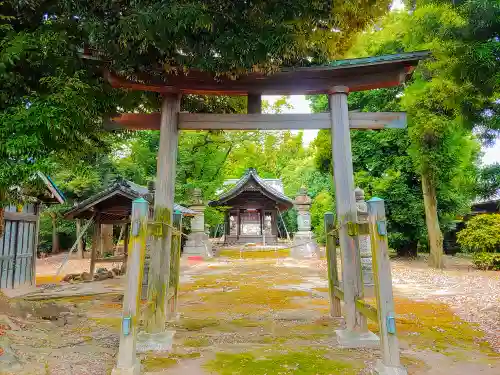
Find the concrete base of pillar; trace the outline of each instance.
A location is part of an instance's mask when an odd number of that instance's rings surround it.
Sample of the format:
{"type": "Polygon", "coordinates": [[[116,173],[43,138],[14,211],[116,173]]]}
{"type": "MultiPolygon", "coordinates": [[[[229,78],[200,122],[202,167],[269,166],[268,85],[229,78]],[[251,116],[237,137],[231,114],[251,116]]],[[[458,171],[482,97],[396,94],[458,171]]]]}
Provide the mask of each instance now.
{"type": "Polygon", "coordinates": [[[137,360],[135,364],[131,367],[127,368],[116,367],[112,369],[111,375],[140,375],[141,366],[139,361],[137,360]]]}
{"type": "Polygon", "coordinates": [[[314,238],[313,232],[297,232],[294,237],[293,243],[290,254],[292,258],[299,259],[308,258],[319,257],[319,248],[314,238]]]}
{"type": "Polygon", "coordinates": [[[173,314],[167,316],[167,321],[170,322],[174,323],[179,321],[180,319],[181,314],[180,313],[177,313],[173,314]]]}
{"type": "Polygon", "coordinates": [[[184,246],[183,251],[183,257],[194,256],[202,256],[205,258],[209,258],[213,257],[212,244],[209,239],[208,235],[202,232],[195,232],[188,235],[188,238],[184,246]]]}
{"type": "Polygon", "coordinates": [[[157,352],[167,352],[171,351],[173,342],[173,338],[175,334],[175,331],[171,330],[166,332],[156,333],[152,334],[144,332],[139,332],[137,339],[136,349],[137,353],[143,353],[152,351],[157,352]]]}
{"type": "Polygon", "coordinates": [[[381,375],[406,375],[408,374],[406,369],[402,366],[395,367],[393,366],[387,366],[383,364],[381,360],[378,360],[375,367],[374,372],[374,374],[381,375]]]}
{"type": "Polygon", "coordinates": [[[380,338],[371,331],[365,332],[356,332],[345,329],[343,330],[335,330],[336,334],[337,340],[340,346],[344,348],[376,348],[380,346],[380,338]]]}

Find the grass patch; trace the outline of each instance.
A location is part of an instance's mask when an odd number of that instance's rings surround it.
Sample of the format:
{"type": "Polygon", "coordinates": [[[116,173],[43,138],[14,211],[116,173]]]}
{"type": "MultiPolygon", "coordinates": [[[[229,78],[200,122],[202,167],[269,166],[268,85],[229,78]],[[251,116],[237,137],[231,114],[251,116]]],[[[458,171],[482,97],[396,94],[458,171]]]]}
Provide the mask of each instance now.
{"type": "Polygon", "coordinates": [[[325,351],[317,350],[309,350],[306,352],[295,352],[266,354],[262,356],[258,356],[252,353],[241,353],[237,354],[223,353],[217,353],[216,358],[205,365],[207,369],[221,375],[268,375],[272,374],[287,375],[306,375],[329,374],[356,375],[359,372],[360,366],[343,360],[333,359],[325,357],[325,351]]]}
{"type": "Polygon", "coordinates": [[[220,324],[219,320],[206,318],[207,319],[184,319],[180,321],[176,324],[176,327],[184,329],[188,331],[200,331],[205,328],[212,327],[216,327],[220,325],[220,324]]]}
{"type": "Polygon", "coordinates": [[[172,367],[178,364],[177,358],[163,357],[156,357],[148,356],[142,360],[141,363],[145,372],[152,372],[161,370],[172,367]]]}
{"type": "Polygon", "coordinates": [[[248,311],[248,307],[252,305],[273,310],[283,310],[288,309],[301,308],[301,305],[293,300],[296,297],[306,297],[311,294],[303,291],[293,290],[286,290],[262,288],[255,285],[241,285],[238,289],[232,290],[226,292],[218,291],[211,293],[200,293],[201,298],[205,303],[217,305],[221,311],[241,313],[248,311]]]}
{"type": "Polygon", "coordinates": [[[195,338],[186,339],[183,343],[184,346],[188,347],[192,347],[197,348],[210,346],[211,344],[209,340],[206,337],[202,336],[201,337],[195,338]]]}
{"type": "Polygon", "coordinates": [[[395,300],[395,308],[397,316],[397,326],[398,336],[420,349],[428,349],[452,356],[454,356],[456,348],[469,350],[474,349],[488,353],[492,352],[488,345],[484,342],[484,333],[479,330],[477,326],[466,322],[453,313],[447,305],[429,302],[415,301],[399,298],[395,300]]]}
{"type": "Polygon", "coordinates": [[[411,357],[406,356],[402,355],[400,359],[401,360],[401,364],[408,369],[409,373],[410,374],[414,373],[418,370],[422,371],[423,370],[429,370],[430,368],[424,361],[411,357]]]}
{"type": "Polygon", "coordinates": [[[64,275],[37,275],[35,280],[36,286],[38,286],[46,284],[56,284],[61,282],[64,277],[64,275]]]}
{"type": "Polygon", "coordinates": [[[109,328],[110,328],[115,331],[120,331],[121,329],[122,321],[120,317],[90,317],[89,319],[97,324],[97,325],[102,326],[109,328]]]}
{"type": "Polygon", "coordinates": [[[170,368],[177,365],[181,359],[189,359],[196,358],[200,357],[200,353],[196,352],[192,353],[181,354],[179,353],[173,353],[165,357],[159,356],[155,356],[149,355],[142,359],[141,363],[145,372],[151,372],[160,371],[164,369],[170,368]]]}
{"type": "Polygon", "coordinates": [[[229,323],[233,326],[244,328],[248,328],[263,327],[267,324],[269,324],[269,322],[265,322],[257,320],[254,320],[242,318],[240,319],[234,319],[227,322],[229,323]]]}
{"type": "Polygon", "coordinates": [[[232,259],[276,259],[285,258],[290,256],[290,249],[264,250],[244,250],[240,252],[240,250],[227,249],[223,249],[217,254],[221,257],[224,257],[232,259]]]}

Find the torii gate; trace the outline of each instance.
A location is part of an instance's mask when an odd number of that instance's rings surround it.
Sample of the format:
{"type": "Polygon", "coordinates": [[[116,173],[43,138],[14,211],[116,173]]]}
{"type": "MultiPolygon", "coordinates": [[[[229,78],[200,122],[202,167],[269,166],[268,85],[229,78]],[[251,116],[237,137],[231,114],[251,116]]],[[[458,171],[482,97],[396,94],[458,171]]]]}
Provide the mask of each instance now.
{"type": "Polygon", "coordinates": [[[365,58],[333,61],[330,65],[284,69],[268,76],[258,73],[252,73],[233,80],[226,78],[217,78],[205,72],[195,71],[161,74],[153,76],[120,77],[109,71],[106,76],[112,87],[157,92],[164,96],[160,113],[144,114],[124,114],[111,120],[107,125],[107,129],[160,129],[160,138],[154,209],[156,222],[166,223],[168,228],[161,236],[156,236],[152,246],[148,294],[147,331],[151,333],[162,332],[165,328],[166,315],[165,300],[168,288],[171,238],[172,211],[174,199],[175,174],[178,134],[179,130],[208,130],[213,129],[234,130],[331,129],[337,212],[343,271],[344,314],[346,325],[345,336],[353,346],[358,346],[367,336],[366,319],[356,306],[356,302],[362,295],[361,269],[356,226],[357,216],[354,192],[354,183],[350,136],[349,129],[377,129],[406,126],[406,113],[370,113],[348,112],[347,98],[348,92],[393,87],[404,83],[420,60],[429,56],[427,51],[416,52],[365,58]],[[261,114],[261,95],[291,95],[296,94],[329,94],[330,112],[317,114],[261,114]],[[182,94],[231,95],[248,95],[248,114],[198,114],[180,113],[180,101],[182,94]]]}

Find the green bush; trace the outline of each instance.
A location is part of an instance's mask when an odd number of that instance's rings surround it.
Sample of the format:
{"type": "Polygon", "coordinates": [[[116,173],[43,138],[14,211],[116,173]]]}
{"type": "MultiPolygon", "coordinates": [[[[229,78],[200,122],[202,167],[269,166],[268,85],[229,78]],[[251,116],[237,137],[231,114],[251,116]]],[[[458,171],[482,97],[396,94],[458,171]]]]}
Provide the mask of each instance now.
{"type": "Polygon", "coordinates": [[[318,243],[324,244],[326,240],[325,233],[324,220],[324,216],[326,212],[334,212],[334,203],[332,195],[327,191],[323,190],[316,196],[312,202],[310,214],[311,214],[311,222],[312,230],[315,236],[318,243]]]}
{"type": "Polygon", "coordinates": [[[500,253],[479,252],[474,254],[472,258],[473,263],[478,269],[485,270],[500,270],[500,253]]]}
{"type": "Polygon", "coordinates": [[[500,214],[483,214],[472,217],[467,223],[466,227],[457,234],[457,241],[464,250],[475,252],[489,252],[491,253],[500,252],[500,214]]]}

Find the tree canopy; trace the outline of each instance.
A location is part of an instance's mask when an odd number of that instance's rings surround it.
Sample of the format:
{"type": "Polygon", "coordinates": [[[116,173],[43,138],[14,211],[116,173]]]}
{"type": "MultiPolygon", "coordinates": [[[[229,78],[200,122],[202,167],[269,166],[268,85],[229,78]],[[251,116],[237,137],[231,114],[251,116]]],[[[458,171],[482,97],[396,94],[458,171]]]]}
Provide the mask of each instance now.
{"type": "Polygon", "coordinates": [[[421,179],[426,217],[426,223],[431,253],[430,264],[436,267],[442,267],[443,244],[439,221],[438,189],[457,182],[457,173],[464,182],[473,177],[470,173],[460,174],[473,160],[478,149],[471,142],[470,133],[471,129],[488,139],[498,133],[500,69],[500,43],[498,33],[500,26],[500,3],[486,0],[469,0],[458,2],[416,0],[414,12],[391,12],[373,29],[359,35],[347,56],[357,57],[404,51],[427,49],[431,50],[433,58],[421,63],[410,83],[401,94],[401,108],[409,114],[410,157],[421,179]]]}

